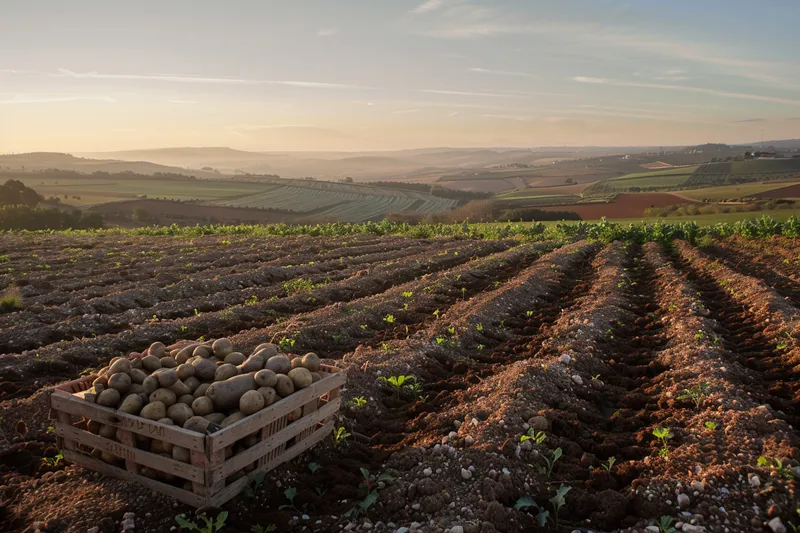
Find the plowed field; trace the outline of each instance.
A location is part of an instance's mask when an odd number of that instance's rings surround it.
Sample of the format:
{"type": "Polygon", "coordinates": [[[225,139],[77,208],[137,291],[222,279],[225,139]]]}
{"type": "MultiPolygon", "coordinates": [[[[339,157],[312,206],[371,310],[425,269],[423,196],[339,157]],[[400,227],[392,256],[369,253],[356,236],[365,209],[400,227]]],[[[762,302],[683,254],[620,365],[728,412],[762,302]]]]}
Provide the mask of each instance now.
{"type": "Polygon", "coordinates": [[[474,532],[645,532],[660,520],[685,532],[787,531],[800,522],[800,240],[783,237],[764,239],[726,238],[701,248],[677,239],[671,245],[581,241],[569,243],[379,236],[254,238],[248,236],[158,237],[120,235],[1,236],[0,289],[20,302],[0,315],[0,531],[120,532],[124,513],[134,512],[135,532],[166,532],[177,526],[175,515],[192,510],[130,483],[106,478],[60,461],[48,411],[47,387],[104,366],[113,357],[144,349],[155,341],[227,337],[242,351],[272,341],[297,354],[312,351],[348,372],[338,424],[350,435],[336,446],[329,440],[269,474],[252,497],[240,496],[224,506],[229,514],[223,532],[257,532],[273,523],[277,531],[474,532]],[[350,512],[364,499],[362,470],[392,476],[378,486],[378,498],[363,513],[350,512]],[[390,390],[379,377],[410,376],[419,387],[390,390]],[[564,499],[559,511],[551,501],[559,491],[564,499]],[[290,508],[286,489],[296,489],[290,508]]]}

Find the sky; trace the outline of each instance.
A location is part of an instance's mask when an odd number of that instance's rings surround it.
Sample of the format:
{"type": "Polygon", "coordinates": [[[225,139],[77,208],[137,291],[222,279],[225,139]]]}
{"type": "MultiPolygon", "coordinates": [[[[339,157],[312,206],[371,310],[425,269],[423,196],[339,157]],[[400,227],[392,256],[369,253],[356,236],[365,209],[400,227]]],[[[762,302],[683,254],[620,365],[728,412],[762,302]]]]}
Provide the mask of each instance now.
{"type": "Polygon", "coordinates": [[[441,146],[484,147],[686,145],[713,142],[750,142],[765,139],[800,138],[800,35],[795,26],[800,17],[798,0],[287,0],[143,0],[124,2],[101,0],[28,0],[4,3],[0,16],[0,153],[35,151],[88,152],[178,146],[226,146],[246,150],[381,150],[441,146]]]}

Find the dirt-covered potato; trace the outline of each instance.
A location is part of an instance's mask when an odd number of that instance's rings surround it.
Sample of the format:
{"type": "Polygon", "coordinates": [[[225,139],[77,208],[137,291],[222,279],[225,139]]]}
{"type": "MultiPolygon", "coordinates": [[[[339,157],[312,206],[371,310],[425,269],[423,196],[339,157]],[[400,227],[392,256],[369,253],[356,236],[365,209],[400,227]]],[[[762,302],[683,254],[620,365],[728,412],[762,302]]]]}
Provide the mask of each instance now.
{"type": "Polygon", "coordinates": [[[97,396],[96,403],[99,405],[114,408],[116,408],[120,401],[121,397],[120,392],[116,389],[110,388],[105,390],[104,390],[97,396]]]}
{"type": "Polygon", "coordinates": [[[277,374],[277,381],[274,389],[278,395],[284,398],[294,393],[294,384],[291,378],[286,375],[282,374],[277,374]]]}
{"type": "Polygon", "coordinates": [[[177,402],[177,397],[175,393],[169,389],[165,388],[160,388],[155,391],[149,396],[149,402],[159,402],[163,404],[165,408],[173,405],[177,402]]]}
{"type": "Polygon", "coordinates": [[[245,362],[238,366],[239,371],[243,374],[251,372],[256,372],[264,368],[266,360],[265,358],[259,355],[253,355],[249,357],[245,362]]]}
{"type": "Polygon", "coordinates": [[[174,357],[177,363],[181,364],[187,362],[187,360],[193,356],[193,351],[200,345],[196,343],[192,343],[178,350],[174,357]]]}
{"type": "Polygon", "coordinates": [[[258,431],[246,437],[239,442],[244,448],[249,448],[253,446],[258,443],[258,431]]]}
{"type": "Polygon", "coordinates": [[[144,393],[144,389],[143,385],[135,383],[132,383],[130,388],[128,392],[131,394],[137,394],[144,393]]]}
{"type": "Polygon", "coordinates": [[[153,373],[152,376],[157,378],[159,383],[160,387],[168,387],[178,381],[177,372],[176,368],[161,368],[153,373]]]}
{"type": "Polygon", "coordinates": [[[207,420],[215,423],[219,425],[226,417],[227,416],[223,413],[219,413],[216,412],[205,415],[202,417],[207,420]]]}
{"type": "Polygon", "coordinates": [[[177,401],[188,406],[191,406],[195,398],[192,394],[185,394],[180,396],[179,396],[177,401]]]}
{"type": "Polygon", "coordinates": [[[169,417],[165,417],[158,420],[156,420],[160,423],[168,425],[174,425],[174,423],[169,417]]]}
{"type": "Polygon", "coordinates": [[[237,411],[225,418],[221,424],[222,428],[227,427],[245,418],[245,414],[237,411]]]}
{"type": "Polygon", "coordinates": [[[160,401],[152,401],[144,406],[140,413],[141,417],[152,420],[158,420],[166,417],[166,407],[164,403],[160,401]]]}
{"type": "Polygon", "coordinates": [[[113,426],[109,425],[101,425],[99,432],[99,436],[109,439],[116,439],[116,434],[117,428],[113,426]]]}
{"type": "Polygon", "coordinates": [[[256,412],[264,408],[265,404],[265,399],[257,390],[250,390],[243,394],[239,402],[239,408],[240,412],[247,416],[256,412]]]}
{"type": "Polygon", "coordinates": [[[312,382],[315,383],[318,381],[320,381],[322,378],[320,374],[316,372],[313,372],[311,373],[312,377],[312,382]]]}
{"type": "Polygon", "coordinates": [[[213,362],[207,359],[201,358],[191,362],[195,369],[195,376],[201,381],[213,381],[217,367],[213,362]]]}
{"type": "Polygon", "coordinates": [[[107,373],[108,377],[118,373],[129,373],[131,369],[131,364],[129,360],[125,358],[116,358],[118,359],[111,364],[107,373]]]}
{"type": "Polygon", "coordinates": [[[291,362],[287,356],[283,355],[277,355],[269,358],[265,364],[265,368],[271,370],[277,374],[287,374],[291,368],[291,362]]]}
{"type": "Polygon", "coordinates": [[[200,345],[195,347],[192,353],[193,356],[204,358],[210,358],[213,354],[211,347],[204,345],[200,345]]]}
{"type": "Polygon", "coordinates": [[[311,385],[313,381],[313,378],[310,371],[303,367],[293,368],[288,374],[289,379],[290,378],[294,385],[294,390],[299,390],[307,387],[311,385]]]}
{"type": "Polygon", "coordinates": [[[146,355],[142,360],[143,369],[149,372],[152,372],[161,368],[161,364],[160,359],[153,355],[146,355]]]}
{"type": "Polygon", "coordinates": [[[179,379],[184,381],[189,378],[194,376],[195,369],[192,365],[184,363],[179,365],[176,369],[176,372],[179,379]]]}
{"type": "Polygon", "coordinates": [[[206,391],[206,396],[212,399],[217,409],[222,410],[232,409],[238,406],[241,397],[245,392],[256,389],[255,385],[254,374],[243,374],[231,378],[225,381],[214,382],[206,391]]]}
{"type": "Polygon", "coordinates": [[[210,425],[214,423],[199,416],[193,416],[187,420],[183,425],[184,429],[201,433],[205,433],[210,427],[210,425]]]}
{"type": "Polygon", "coordinates": [[[129,375],[124,373],[118,373],[110,376],[108,380],[108,386],[119,391],[123,395],[129,391],[131,386],[132,381],[129,375]]]}
{"type": "Polygon", "coordinates": [[[246,361],[248,358],[239,352],[233,352],[224,357],[224,362],[234,365],[240,365],[246,361]]]}
{"type": "Polygon", "coordinates": [[[277,394],[273,387],[259,387],[258,392],[263,396],[265,403],[265,407],[272,405],[277,399],[277,394]]]}
{"type": "Polygon", "coordinates": [[[302,357],[302,366],[309,370],[311,372],[318,372],[320,369],[320,364],[321,364],[319,356],[312,352],[310,352],[302,357]]]}
{"type": "Polygon", "coordinates": [[[204,416],[210,414],[214,411],[214,404],[210,397],[205,396],[197,398],[192,402],[191,407],[194,415],[200,416],[204,416]]]}
{"type": "Polygon", "coordinates": [[[187,394],[191,394],[191,389],[182,381],[178,380],[172,385],[168,387],[171,390],[179,397],[187,394]]]}
{"type": "Polygon", "coordinates": [[[138,369],[132,368],[129,374],[132,383],[138,384],[142,384],[144,380],[148,375],[143,369],[138,369]]]}
{"type": "Polygon", "coordinates": [[[226,363],[217,367],[214,379],[215,382],[224,381],[239,374],[239,370],[232,364],[226,363]]]}
{"type": "Polygon", "coordinates": [[[174,368],[178,366],[178,364],[177,360],[171,357],[167,356],[168,357],[162,357],[160,360],[162,367],[167,368],[174,368]]]}
{"type": "Polygon", "coordinates": [[[190,418],[195,415],[190,406],[182,403],[177,403],[167,408],[167,417],[171,419],[176,425],[181,426],[190,418]]]}
{"type": "Polygon", "coordinates": [[[193,376],[183,380],[186,385],[187,386],[188,386],[192,394],[195,392],[200,385],[200,381],[195,377],[193,376]]]}
{"type": "Polygon", "coordinates": [[[122,460],[118,457],[108,452],[102,450],[101,455],[101,459],[105,462],[111,464],[115,464],[121,461],[122,460]]]}
{"type": "Polygon", "coordinates": [[[136,394],[131,394],[125,398],[119,408],[120,411],[133,415],[138,415],[144,406],[144,402],[140,396],[136,394]]]}
{"type": "Polygon", "coordinates": [[[95,379],[92,383],[92,384],[95,388],[98,384],[103,386],[104,388],[107,387],[108,383],[108,378],[105,376],[99,376],[99,377],[95,379]]]}
{"type": "Polygon", "coordinates": [[[190,450],[179,446],[173,446],[172,453],[172,457],[174,460],[186,463],[190,463],[190,450]]]}
{"type": "Polygon", "coordinates": [[[270,343],[262,343],[255,348],[252,353],[260,355],[267,359],[279,353],[279,350],[277,345],[270,343]]]}
{"type": "Polygon", "coordinates": [[[142,384],[145,393],[148,394],[152,393],[160,387],[157,377],[152,375],[145,378],[142,384]]]}
{"type": "Polygon", "coordinates": [[[290,359],[291,366],[291,370],[292,369],[303,367],[302,360],[303,359],[300,355],[290,359]]]}
{"type": "Polygon", "coordinates": [[[168,454],[171,456],[174,445],[168,441],[153,439],[150,445],[150,452],[160,454],[168,454]]]}
{"type": "Polygon", "coordinates": [[[157,341],[151,344],[147,351],[148,355],[152,355],[160,359],[166,355],[166,346],[162,343],[157,341]]]}
{"type": "Polygon", "coordinates": [[[202,383],[197,387],[193,393],[193,396],[196,398],[203,396],[205,396],[206,393],[208,388],[210,387],[210,383],[202,383]]]}
{"type": "Polygon", "coordinates": [[[100,376],[106,376],[107,378],[107,374],[109,370],[109,366],[106,366],[97,371],[97,375],[100,376]]]}
{"type": "Polygon", "coordinates": [[[141,370],[143,367],[143,363],[142,365],[141,359],[137,358],[135,359],[131,359],[131,365],[132,369],[136,369],[141,370]]]}
{"type": "Polygon", "coordinates": [[[265,369],[257,372],[254,377],[256,384],[260,387],[274,387],[277,382],[277,376],[275,372],[269,369],[265,369]]]}
{"type": "Polygon", "coordinates": [[[212,345],[212,348],[214,355],[221,359],[234,351],[233,345],[229,339],[225,338],[221,338],[214,341],[212,345]]]}

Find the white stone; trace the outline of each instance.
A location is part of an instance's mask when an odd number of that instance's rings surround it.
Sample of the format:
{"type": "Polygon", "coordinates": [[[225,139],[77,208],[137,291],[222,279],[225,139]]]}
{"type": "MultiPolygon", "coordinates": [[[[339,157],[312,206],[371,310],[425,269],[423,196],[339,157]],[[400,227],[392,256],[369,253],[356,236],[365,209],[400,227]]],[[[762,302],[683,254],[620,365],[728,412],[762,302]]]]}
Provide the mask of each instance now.
{"type": "Polygon", "coordinates": [[[583,383],[583,382],[582,378],[578,375],[573,375],[572,378],[573,382],[577,384],[578,385],[582,385],[583,383]]]}
{"type": "Polygon", "coordinates": [[[691,488],[696,491],[703,492],[705,488],[705,484],[703,482],[699,481],[692,481],[690,485],[691,488]]]}
{"type": "Polygon", "coordinates": [[[559,361],[564,364],[569,364],[571,360],[571,359],[570,355],[565,353],[560,356],[559,361]]]}
{"type": "Polygon", "coordinates": [[[779,517],[775,517],[768,522],[768,527],[775,533],[786,533],[787,529],[786,528],[779,517]]]}
{"type": "Polygon", "coordinates": [[[462,479],[467,480],[471,479],[472,475],[472,473],[470,470],[462,468],[461,471],[461,475],[462,479]]]}
{"type": "Polygon", "coordinates": [[[688,495],[684,494],[679,494],[677,497],[677,502],[680,508],[685,509],[689,507],[690,505],[690,499],[688,495]]]}
{"type": "Polygon", "coordinates": [[[465,443],[467,446],[471,446],[474,442],[474,438],[473,437],[468,435],[468,436],[465,437],[465,443]]]}
{"type": "Polygon", "coordinates": [[[433,472],[432,473],[432,469],[428,467],[423,470],[423,475],[427,477],[431,476],[433,472]]]}
{"type": "Polygon", "coordinates": [[[758,475],[754,475],[750,478],[749,482],[752,487],[759,487],[761,483],[758,475]]]}
{"type": "Polygon", "coordinates": [[[660,531],[658,526],[651,525],[646,527],[645,530],[646,531],[650,533],[659,533],[659,531],[660,531]]]}
{"type": "Polygon", "coordinates": [[[420,528],[421,524],[418,522],[413,522],[410,524],[411,530],[416,530],[420,528]]]}
{"type": "Polygon", "coordinates": [[[457,526],[453,526],[450,530],[450,533],[464,533],[464,529],[462,526],[458,525],[457,526]]]}
{"type": "Polygon", "coordinates": [[[682,530],[685,533],[705,533],[706,531],[705,527],[684,523],[682,530]]]}

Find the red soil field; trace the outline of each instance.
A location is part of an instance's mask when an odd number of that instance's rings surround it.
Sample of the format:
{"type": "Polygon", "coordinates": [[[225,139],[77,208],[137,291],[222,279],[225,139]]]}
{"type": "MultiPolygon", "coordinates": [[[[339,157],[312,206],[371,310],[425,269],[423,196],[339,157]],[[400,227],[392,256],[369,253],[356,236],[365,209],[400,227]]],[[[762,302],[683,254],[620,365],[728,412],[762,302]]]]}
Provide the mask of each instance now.
{"type": "Polygon", "coordinates": [[[800,184],[796,184],[789,186],[775,189],[761,193],[755,196],[761,198],[800,198],[800,184]]]}
{"type": "Polygon", "coordinates": [[[585,220],[593,220],[605,217],[611,219],[635,218],[644,216],[645,209],[652,207],[661,207],[691,203],[689,200],[670,193],[644,193],[642,194],[622,194],[618,195],[615,202],[609,203],[588,204],[544,207],[540,209],[551,211],[569,211],[577,213],[585,220]]]}

